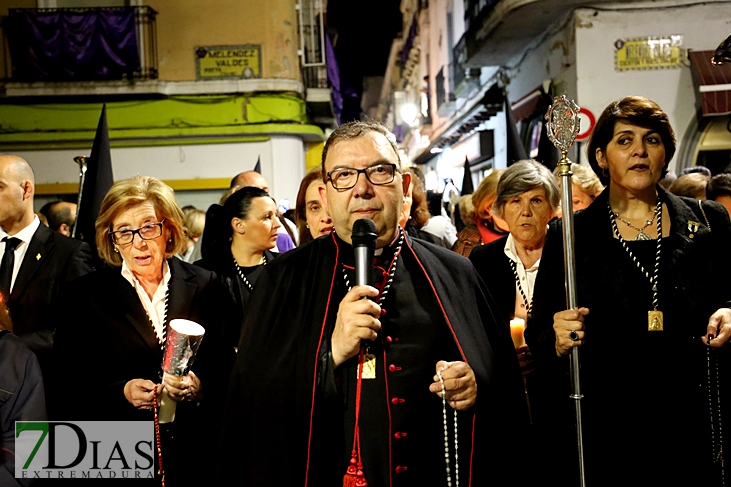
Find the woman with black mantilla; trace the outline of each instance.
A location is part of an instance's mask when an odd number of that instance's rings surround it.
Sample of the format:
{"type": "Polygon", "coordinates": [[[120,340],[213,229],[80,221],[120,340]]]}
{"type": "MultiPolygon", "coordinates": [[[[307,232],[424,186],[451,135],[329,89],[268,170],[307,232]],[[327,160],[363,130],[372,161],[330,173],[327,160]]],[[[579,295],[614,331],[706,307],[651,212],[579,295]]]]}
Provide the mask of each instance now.
{"type": "Polygon", "coordinates": [[[586,477],[591,485],[719,485],[718,432],[719,407],[714,364],[718,349],[731,335],[731,287],[727,278],[731,269],[727,253],[731,240],[731,222],[719,204],[676,197],[658,185],[675,151],[675,138],[667,116],[655,102],[642,97],[628,97],[609,105],[599,118],[588,147],[590,164],[607,188],[587,209],[575,215],[575,244],[578,310],[565,310],[561,224],[556,220],[550,227],[535,288],[533,307],[525,337],[538,366],[549,368],[556,383],[553,410],[555,428],[543,453],[566,468],[566,486],[578,480],[573,404],[569,398],[568,359],[570,348],[581,347],[582,411],[586,477]],[[705,389],[710,375],[713,388],[705,389]],[[716,437],[709,423],[713,416],[716,437]]]}

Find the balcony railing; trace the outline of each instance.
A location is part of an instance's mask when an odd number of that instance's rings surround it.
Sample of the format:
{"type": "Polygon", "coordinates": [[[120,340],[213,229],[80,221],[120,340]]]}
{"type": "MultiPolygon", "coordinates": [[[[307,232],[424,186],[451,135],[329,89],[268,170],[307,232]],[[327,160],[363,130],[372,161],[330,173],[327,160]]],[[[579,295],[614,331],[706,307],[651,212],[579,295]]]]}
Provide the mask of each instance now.
{"type": "Polygon", "coordinates": [[[156,79],[158,75],[158,66],[156,36],[156,11],[146,6],[111,8],[9,9],[9,15],[2,19],[3,33],[3,50],[5,62],[4,79],[19,82],[45,82],[100,81],[131,79],[156,79]]]}

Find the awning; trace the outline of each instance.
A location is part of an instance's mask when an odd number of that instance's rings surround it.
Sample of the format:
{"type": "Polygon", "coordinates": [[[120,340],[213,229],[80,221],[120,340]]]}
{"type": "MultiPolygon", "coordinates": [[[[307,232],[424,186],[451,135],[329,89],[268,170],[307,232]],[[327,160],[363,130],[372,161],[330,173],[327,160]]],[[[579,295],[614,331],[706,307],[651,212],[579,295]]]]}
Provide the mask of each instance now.
{"type": "Polygon", "coordinates": [[[529,117],[535,113],[538,108],[539,103],[543,94],[541,88],[537,88],[511,105],[512,112],[516,123],[521,121],[529,117]]]}
{"type": "Polygon", "coordinates": [[[689,54],[702,104],[702,112],[704,116],[718,116],[731,114],[731,64],[727,64],[719,66],[713,65],[711,61],[714,51],[711,50],[707,51],[690,51],[689,54]]]}

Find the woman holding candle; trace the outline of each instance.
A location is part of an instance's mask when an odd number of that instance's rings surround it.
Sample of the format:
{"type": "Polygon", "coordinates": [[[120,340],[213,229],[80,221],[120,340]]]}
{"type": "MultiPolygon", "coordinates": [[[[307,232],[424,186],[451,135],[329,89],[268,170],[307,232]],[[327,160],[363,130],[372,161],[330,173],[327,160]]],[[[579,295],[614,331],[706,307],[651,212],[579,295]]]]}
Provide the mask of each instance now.
{"type": "Polygon", "coordinates": [[[525,335],[538,369],[550,371],[556,396],[548,414],[555,418],[550,447],[544,451],[567,470],[567,478],[578,481],[578,464],[572,403],[569,399],[569,350],[581,346],[582,412],[586,472],[591,485],[720,485],[723,466],[721,419],[728,401],[723,373],[718,374],[718,350],[731,336],[731,262],[727,256],[731,243],[731,224],[725,210],[717,204],[677,197],[658,185],[675,151],[675,138],[666,113],[654,102],[642,97],[628,97],[610,104],[599,118],[588,147],[590,166],[608,188],[585,210],[576,214],[574,229],[578,309],[566,310],[561,222],[551,224],[535,289],[533,307],[525,335]]]}
{"type": "MultiPolygon", "coordinates": [[[[199,405],[204,399],[203,383],[214,364],[218,321],[212,304],[217,282],[213,273],[172,257],[185,250],[183,215],[171,188],[155,178],[138,176],[115,183],[104,198],[96,224],[96,243],[100,257],[108,265],[75,281],[69,293],[69,315],[61,318],[57,329],[55,347],[59,376],[55,384],[66,384],[71,377],[78,388],[84,388],[85,405],[68,398],[68,389],[58,391],[59,420],[153,421],[153,403],[159,400],[164,386],[170,399],[178,403],[175,421],[161,426],[166,479],[173,486],[183,473],[189,480],[191,473],[185,468],[184,459],[196,454],[196,446],[201,443],[204,417],[199,405]],[[162,376],[161,364],[169,322],[177,317],[194,321],[207,329],[206,337],[195,360],[193,371],[182,377],[162,376]]],[[[209,373],[211,392],[217,387],[215,375],[209,373]]]]}
{"type": "MultiPolygon", "coordinates": [[[[470,255],[470,259],[480,274],[497,304],[502,318],[507,323],[514,319],[525,320],[530,312],[534,285],[547,232],[547,225],[556,212],[560,196],[556,181],[550,170],[536,161],[518,161],[503,172],[497,185],[496,198],[491,212],[505,221],[509,229],[508,235],[491,243],[475,248],[470,255]]],[[[520,322],[513,322],[510,329],[515,329],[520,322]]]]}

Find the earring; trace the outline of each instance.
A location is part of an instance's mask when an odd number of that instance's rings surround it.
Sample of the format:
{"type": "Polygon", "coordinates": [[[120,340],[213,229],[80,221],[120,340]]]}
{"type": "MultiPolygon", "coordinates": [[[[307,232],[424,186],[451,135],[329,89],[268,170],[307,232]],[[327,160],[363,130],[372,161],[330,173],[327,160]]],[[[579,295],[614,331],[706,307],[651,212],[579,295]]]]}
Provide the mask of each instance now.
{"type": "Polygon", "coordinates": [[[306,228],[309,229],[310,227],[308,223],[306,223],[306,228]]]}
{"type": "Polygon", "coordinates": [[[115,253],[119,253],[118,248],[116,247],[114,247],[114,251],[115,253]]]}

